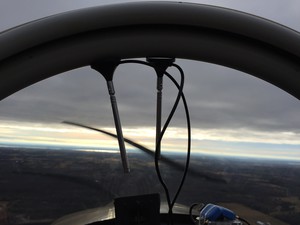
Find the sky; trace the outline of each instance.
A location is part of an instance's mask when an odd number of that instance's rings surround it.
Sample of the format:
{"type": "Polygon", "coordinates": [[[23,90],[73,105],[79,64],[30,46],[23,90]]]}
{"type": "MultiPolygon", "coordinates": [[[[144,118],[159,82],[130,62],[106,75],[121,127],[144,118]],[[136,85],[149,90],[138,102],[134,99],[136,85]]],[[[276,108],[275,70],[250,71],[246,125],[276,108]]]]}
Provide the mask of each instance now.
{"type": "MultiPolygon", "coordinates": [[[[254,157],[271,157],[281,159],[300,159],[300,105],[298,100],[274,86],[263,81],[238,71],[216,65],[200,62],[177,59],[176,63],[182,67],[186,75],[186,83],[184,89],[190,110],[192,123],[192,151],[206,154],[254,157]]],[[[114,132],[112,115],[105,80],[96,72],[87,67],[81,68],[58,75],[33,85],[10,96],[0,102],[0,144],[31,144],[84,146],[94,148],[117,148],[117,141],[92,131],[61,124],[61,121],[66,120],[82,123],[114,132]]],[[[154,148],[155,128],[156,77],[152,69],[139,65],[122,65],[116,70],[115,79],[115,86],[124,135],[150,148],[154,148]]],[[[1,0],[0,5],[0,31],[43,17],[76,9],[108,4],[120,3],[126,1],[58,0],[47,1],[43,0],[1,0]]],[[[239,10],[272,20],[296,30],[300,31],[300,16],[299,12],[300,2],[296,0],[250,1],[231,0],[221,1],[190,1],[197,3],[214,5],[239,10]]],[[[180,106],[163,141],[163,151],[186,151],[186,126],[183,108],[180,106]]],[[[163,96],[163,121],[169,112],[175,99],[176,90],[166,78],[163,96]]],[[[169,72],[178,78],[178,71],[171,67],[169,72]]]]}

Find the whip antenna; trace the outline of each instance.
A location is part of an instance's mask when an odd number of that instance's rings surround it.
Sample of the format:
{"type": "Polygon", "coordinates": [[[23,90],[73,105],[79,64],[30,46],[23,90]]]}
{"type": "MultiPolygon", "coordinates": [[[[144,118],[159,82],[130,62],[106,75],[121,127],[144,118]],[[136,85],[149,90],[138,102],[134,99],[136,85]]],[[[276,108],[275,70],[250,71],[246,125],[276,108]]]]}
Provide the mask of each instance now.
{"type": "Polygon", "coordinates": [[[149,64],[155,69],[157,76],[157,95],[156,116],[156,154],[160,159],[161,151],[161,143],[160,138],[161,128],[161,124],[162,104],[162,98],[163,80],[163,76],[169,66],[170,66],[174,63],[175,59],[173,58],[153,57],[147,57],[146,59],[149,64]]]}
{"type": "Polygon", "coordinates": [[[113,78],[114,72],[116,68],[119,64],[121,60],[105,60],[95,64],[91,64],[91,68],[95,70],[101,74],[106,80],[112,108],[114,121],[117,134],[120,152],[123,168],[123,169],[125,173],[129,173],[130,171],[129,166],[124,140],[121,123],[119,114],[117,104],[113,82],[113,78]]]}

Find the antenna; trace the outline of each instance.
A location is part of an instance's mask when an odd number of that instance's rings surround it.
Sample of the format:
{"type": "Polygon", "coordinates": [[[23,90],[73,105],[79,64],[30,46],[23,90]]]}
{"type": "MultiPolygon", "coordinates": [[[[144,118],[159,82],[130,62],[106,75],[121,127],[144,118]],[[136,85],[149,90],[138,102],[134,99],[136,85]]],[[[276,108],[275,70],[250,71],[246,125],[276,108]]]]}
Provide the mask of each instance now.
{"type": "Polygon", "coordinates": [[[152,65],[156,72],[157,76],[157,95],[156,116],[156,153],[159,158],[160,158],[161,152],[161,143],[160,138],[161,128],[161,124],[162,104],[162,98],[163,80],[163,76],[169,66],[170,66],[175,62],[175,58],[152,57],[151,57],[147,57],[146,59],[148,63],[152,65]]]}
{"type": "Polygon", "coordinates": [[[123,169],[125,173],[129,173],[130,172],[128,160],[125,147],[124,140],[121,123],[119,114],[117,104],[113,82],[113,78],[114,72],[116,68],[119,64],[121,60],[102,60],[101,62],[94,64],[91,65],[91,68],[95,70],[101,74],[106,80],[112,108],[115,126],[117,134],[120,152],[123,168],[123,169]]]}

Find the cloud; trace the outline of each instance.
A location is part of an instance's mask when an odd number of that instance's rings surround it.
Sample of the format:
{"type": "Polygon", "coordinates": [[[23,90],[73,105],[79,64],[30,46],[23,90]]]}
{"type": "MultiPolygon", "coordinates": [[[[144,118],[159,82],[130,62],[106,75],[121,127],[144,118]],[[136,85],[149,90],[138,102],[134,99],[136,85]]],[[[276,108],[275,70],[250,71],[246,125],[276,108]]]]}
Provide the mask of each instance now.
{"type": "MultiPolygon", "coordinates": [[[[300,106],[298,101],[276,87],[258,79],[234,70],[215,65],[184,60],[176,60],[186,72],[186,86],[184,91],[189,105],[193,126],[197,128],[213,129],[232,128],[230,129],[246,128],[267,131],[275,130],[280,131],[289,131],[299,132],[300,126],[298,115],[300,115],[300,106]]],[[[58,123],[63,120],[74,120],[78,122],[83,122],[100,127],[113,125],[111,109],[105,81],[101,75],[87,67],[62,74],[36,84],[13,95],[0,103],[0,114],[2,118],[8,118],[23,121],[36,121],[50,123],[58,123]]],[[[138,65],[124,65],[117,69],[115,76],[115,87],[121,118],[125,126],[155,126],[156,91],[156,76],[152,69],[138,65]]],[[[177,91],[165,77],[165,86],[163,94],[163,111],[165,120],[176,97],[177,91]]],[[[184,111],[181,105],[173,123],[178,127],[185,127],[184,111]]],[[[176,75],[176,70],[171,70],[172,74],[176,75]]]]}
{"type": "MultiPolygon", "coordinates": [[[[192,124],[195,129],[214,130],[238,130],[243,129],[268,134],[272,132],[278,133],[283,132],[291,132],[299,136],[300,130],[300,106],[299,101],[277,88],[261,80],[234,70],[215,65],[199,62],[184,60],[177,60],[178,64],[182,66],[186,74],[185,92],[190,109],[192,124]]],[[[36,84],[15,94],[0,102],[0,119],[27,122],[25,121],[49,124],[58,124],[64,120],[69,120],[99,127],[112,127],[113,123],[111,110],[105,80],[96,72],[87,67],[61,74],[36,84]]],[[[155,127],[156,79],[153,70],[141,65],[122,65],[116,70],[115,81],[116,93],[122,122],[125,127],[136,127],[140,126],[155,127]]],[[[89,6],[98,5],[98,1],[53,1],[49,2],[31,1],[35,4],[28,4],[29,1],[14,2],[6,0],[0,2],[0,31],[31,20],[61,12],[89,6]]],[[[300,8],[299,1],[276,1],[272,2],[250,1],[242,1],[196,1],[237,9],[268,18],[279,22],[300,31],[300,15],[295,9],[300,8]]],[[[177,91],[165,77],[163,114],[165,119],[173,104],[177,91]]],[[[177,127],[185,127],[184,111],[181,105],[171,125],[177,127]]],[[[169,71],[178,77],[178,73],[174,68],[169,71]]],[[[106,4],[119,1],[102,1],[101,4],[106,4]]],[[[237,134],[232,133],[231,137],[237,134]]]]}

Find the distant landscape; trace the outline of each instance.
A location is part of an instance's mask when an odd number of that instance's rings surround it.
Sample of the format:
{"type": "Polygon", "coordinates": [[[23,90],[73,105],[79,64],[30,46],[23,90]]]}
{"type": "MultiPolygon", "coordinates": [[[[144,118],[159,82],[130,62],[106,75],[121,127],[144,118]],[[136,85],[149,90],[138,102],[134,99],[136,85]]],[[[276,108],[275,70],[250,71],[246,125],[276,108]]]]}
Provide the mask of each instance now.
{"type": "MultiPolygon", "coordinates": [[[[131,169],[131,174],[123,174],[119,154],[103,152],[91,152],[64,150],[34,149],[17,147],[12,148],[2,147],[0,151],[0,225],[17,224],[27,225],[31,224],[42,225],[48,224],[65,215],[78,211],[106,205],[117,197],[161,192],[161,200],[165,200],[164,193],[155,173],[153,158],[140,153],[130,153],[129,158],[131,169]]],[[[200,176],[194,173],[188,174],[187,180],[177,202],[188,206],[196,202],[221,204],[230,208],[254,224],[258,221],[269,222],[273,224],[299,224],[300,218],[300,162],[276,161],[253,159],[245,159],[221,158],[196,155],[192,155],[191,168],[200,172],[200,176]]],[[[170,189],[173,195],[179,182],[182,172],[162,163],[161,167],[163,176],[170,189]]],[[[180,153],[175,155],[165,155],[184,165],[185,155],[180,153]]]]}

